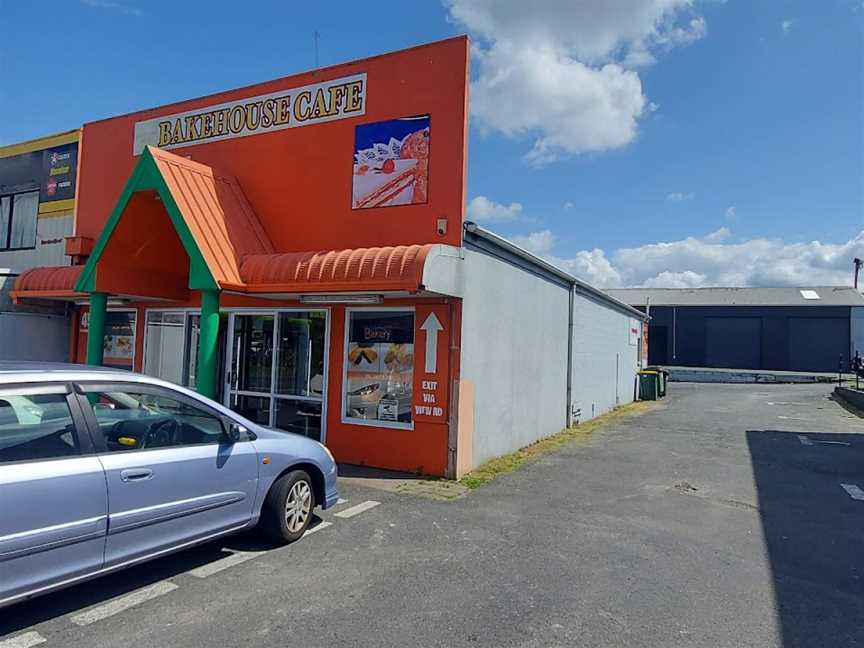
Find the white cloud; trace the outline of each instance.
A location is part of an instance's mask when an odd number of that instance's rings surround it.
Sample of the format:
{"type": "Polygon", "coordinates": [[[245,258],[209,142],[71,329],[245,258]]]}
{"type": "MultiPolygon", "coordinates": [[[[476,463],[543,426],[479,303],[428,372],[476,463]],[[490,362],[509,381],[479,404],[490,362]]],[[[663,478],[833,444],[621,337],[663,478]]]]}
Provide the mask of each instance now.
{"type": "Polygon", "coordinates": [[[549,254],[556,240],[552,231],[544,230],[521,237],[522,244],[562,268],[598,287],[644,286],[649,287],[752,286],[849,285],[851,276],[851,264],[854,257],[864,257],[864,231],[845,243],[823,243],[819,241],[788,243],[780,239],[759,238],[730,243],[731,232],[725,227],[702,237],[692,237],[670,242],[662,242],[615,250],[609,256],[601,249],[579,251],[571,256],[557,256],[549,254]]]}
{"type": "Polygon", "coordinates": [[[575,204],[571,201],[566,201],[563,205],[563,209],[568,210],[573,209],[575,204]]]}
{"type": "Polygon", "coordinates": [[[735,206],[729,206],[725,211],[725,215],[726,219],[730,220],[734,220],[735,219],[737,215],[737,211],[735,206]]]}
{"type": "Polygon", "coordinates": [[[790,32],[794,22],[792,19],[784,19],[781,23],[781,30],[784,34],[788,34],[790,32]]]}
{"type": "Polygon", "coordinates": [[[725,227],[721,227],[702,238],[703,241],[710,244],[715,243],[720,243],[726,240],[730,237],[731,233],[729,229],[725,227]]]}
{"type": "Polygon", "coordinates": [[[637,137],[639,120],[656,108],[644,95],[640,75],[633,69],[655,62],[656,54],[697,41],[707,33],[705,19],[692,13],[693,0],[630,0],[626,3],[603,0],[545,0],[540,4],[519,0],[445,0],[451,19],[468,29],[476,37],[472,51],[479,71],[471,87],[471,110],[481,127],[515,138],[533,140],[533,146],[525,158],[535,166],[580,153],[600,152],[626,145],[637,137]]]}
{"type": "Polygon", "coordinates": [[[142,15],[142,11],[140,9],[120,0],[81,0],[84,5],[94,8],[120,11],[121,13],[138,16],[142,15]]]}
{"type": "Polygon", "coordinates": [[[685,193],[681,192],[672,192],[667,195],[665,199],[669,202],[681,202],[691,200],[696,196],[694,192],[685,193]]]}
{"type": "Polygon", "coordinates": [[[467,214],[468,220],[479,222],[510,222],[519,219],[522,213],[523,206],[517,202],[512,202],[508,205],[501,204],[490,200],[486,197],[481,195],[474,198],[469,202],[467,209],[467,214]]]}
{"type": "Polygon", "coordinates": [[[536,231],[524,236],[516,236],[512,237],[513,242],[529,251],[539,255],[549,254],[557,239],[550,230],[546,230],[536,231]]]}

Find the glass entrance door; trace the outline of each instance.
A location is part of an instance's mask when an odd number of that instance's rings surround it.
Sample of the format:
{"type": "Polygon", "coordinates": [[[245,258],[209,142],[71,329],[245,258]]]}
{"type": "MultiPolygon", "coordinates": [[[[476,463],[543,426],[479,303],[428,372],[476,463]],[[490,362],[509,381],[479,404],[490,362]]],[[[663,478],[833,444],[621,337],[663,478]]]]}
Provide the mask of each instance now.
{"type": "Polygon", "coordinates": [[[260,424],[276,427],[320,440],[324,438],[324,400],[326,395],[327,311],[291,311],[231,314],[229,324],[229,359],[226,378],[226,404],[242,415],[260,424]]]}

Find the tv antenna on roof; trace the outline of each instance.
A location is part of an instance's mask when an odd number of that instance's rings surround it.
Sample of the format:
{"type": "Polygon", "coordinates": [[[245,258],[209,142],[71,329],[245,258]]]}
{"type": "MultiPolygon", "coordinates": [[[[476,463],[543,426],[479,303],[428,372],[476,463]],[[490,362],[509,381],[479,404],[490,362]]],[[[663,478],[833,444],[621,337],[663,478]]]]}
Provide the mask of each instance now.
{"type": "Polygon", "coordinates": [[[314,57],[314,62],[316,70],[319,66],[319,45],[320,33],[316,30],[314,30],[313,33],[314,57]]]}

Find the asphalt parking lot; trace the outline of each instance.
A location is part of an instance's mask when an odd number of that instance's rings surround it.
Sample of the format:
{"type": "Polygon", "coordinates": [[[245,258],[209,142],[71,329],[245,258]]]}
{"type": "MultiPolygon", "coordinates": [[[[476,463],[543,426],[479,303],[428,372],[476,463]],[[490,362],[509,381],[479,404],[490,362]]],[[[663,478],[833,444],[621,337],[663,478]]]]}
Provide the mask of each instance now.
{"type": "Polygon", "coordinates": [[[340,488],[346,501],[321,514],[314,532],[289,547],[268,550],[252,535],[208,545],[0,611],[0,648],[144,646],[401,646],[759,646],[864,646],[864,423],[829,399],[829,385],[706,385],[672,384],[672,396],[641,415],[616,420],[598,432],[457,499],[448,502],[402,495],[352,482],[340,488]]]}

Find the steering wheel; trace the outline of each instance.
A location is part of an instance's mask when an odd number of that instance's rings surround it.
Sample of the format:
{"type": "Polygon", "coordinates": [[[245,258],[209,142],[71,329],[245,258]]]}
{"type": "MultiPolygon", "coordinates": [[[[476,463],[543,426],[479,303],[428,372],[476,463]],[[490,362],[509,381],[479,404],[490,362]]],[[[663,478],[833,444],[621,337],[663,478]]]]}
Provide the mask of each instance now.
{"type": "Polygon", "coordinates": [[[148,429],[142,440],[141,448],[150,447],[165,447],[174,445],[175,436],[179,428],[176,420],[169,417],[153,423],[148,429]]]}

